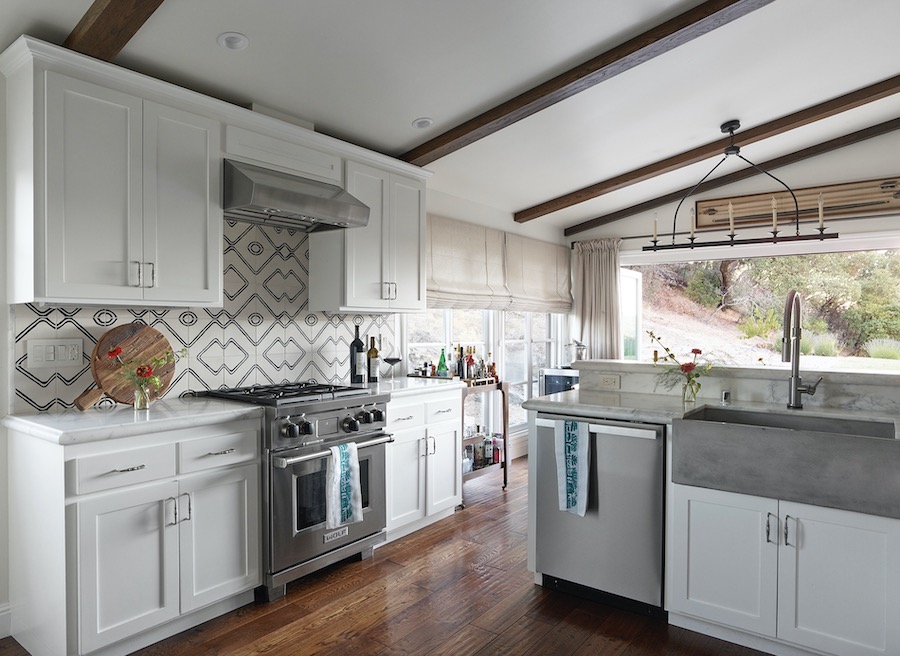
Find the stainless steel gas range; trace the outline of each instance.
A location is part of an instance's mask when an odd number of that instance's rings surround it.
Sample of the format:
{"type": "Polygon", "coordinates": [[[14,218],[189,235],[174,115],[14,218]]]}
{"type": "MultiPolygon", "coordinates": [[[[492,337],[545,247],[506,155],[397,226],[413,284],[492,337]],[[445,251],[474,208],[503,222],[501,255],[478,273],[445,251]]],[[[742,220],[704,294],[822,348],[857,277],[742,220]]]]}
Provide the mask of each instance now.
{"type": "Polygon", "coordinates": [[[386,514],[385,444],[393,440],[385,431],[387,394],[373,394],[369,388],[309,383],[291,383],[208,391],[204,395],[265,406],[263,481],[263,544],[265,580],[257,598],[272,600],[285,595],[285,584],[321,568],[352,556],[369,557],[375,545],[385,540],[386,514]],[[330,447],[353,441],[357,443],[364,520],[328,530],[325,526],[325,479],[330,447]]]}

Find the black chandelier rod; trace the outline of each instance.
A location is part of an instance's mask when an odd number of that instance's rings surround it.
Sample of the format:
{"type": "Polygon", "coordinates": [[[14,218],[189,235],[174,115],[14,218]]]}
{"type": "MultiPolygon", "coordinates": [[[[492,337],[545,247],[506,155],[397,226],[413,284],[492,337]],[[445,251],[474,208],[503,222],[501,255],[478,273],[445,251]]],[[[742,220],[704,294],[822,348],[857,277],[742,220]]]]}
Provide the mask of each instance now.
{"type": "Polygon", "coordinates": [[[737,153],[737,156],[757,170],[771,178],[783,186],[790,194],[793,200],[795,207],[795,233],[798,237],[800,234],[800,213],[798,201],[794,192],[789,186],[780,179],[767,171],[761,168],[749,160],[739,153],[737,153]]]}

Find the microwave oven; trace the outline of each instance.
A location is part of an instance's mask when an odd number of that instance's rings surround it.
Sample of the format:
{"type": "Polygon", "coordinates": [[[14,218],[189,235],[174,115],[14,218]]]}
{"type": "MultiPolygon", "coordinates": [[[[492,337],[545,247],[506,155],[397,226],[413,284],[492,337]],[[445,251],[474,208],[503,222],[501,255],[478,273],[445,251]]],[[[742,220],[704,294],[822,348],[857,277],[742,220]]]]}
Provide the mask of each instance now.
{"type": "Polygon", "coordinates": [[[539,395],[544,395],[557,393],[569,390],[575,388],[579,381],[579,374],[578,370],[567,368],[546,368],[539,371],[539,395]]]}

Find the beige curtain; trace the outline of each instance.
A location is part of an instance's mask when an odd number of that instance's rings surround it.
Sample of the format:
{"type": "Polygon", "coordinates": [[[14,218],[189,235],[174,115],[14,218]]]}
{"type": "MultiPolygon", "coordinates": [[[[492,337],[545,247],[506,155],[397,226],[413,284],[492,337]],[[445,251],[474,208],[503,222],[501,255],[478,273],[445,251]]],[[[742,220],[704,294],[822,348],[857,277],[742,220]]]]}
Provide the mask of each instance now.
{"type": "Polygon", "coordinates": [[[581,241],[574,243],[573,265],[573,281],[577,339],[587,345],[587,357],[594,359],[618,359],[622,357],[621,346],[621,332],[619,310],[619,251],[621,239],[609,239],[581,241]]]}

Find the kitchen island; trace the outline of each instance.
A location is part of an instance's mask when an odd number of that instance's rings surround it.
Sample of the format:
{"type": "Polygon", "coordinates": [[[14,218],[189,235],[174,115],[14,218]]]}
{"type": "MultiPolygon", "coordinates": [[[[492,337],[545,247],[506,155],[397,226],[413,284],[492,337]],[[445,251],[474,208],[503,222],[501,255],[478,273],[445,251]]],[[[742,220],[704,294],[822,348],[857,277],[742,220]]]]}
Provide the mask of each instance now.
{"type": "MultiPolygon", "coordinates": [[[[775,654],[900,654],[900,632],[891,617],[900,599],[900,519],[872,514],[744,494],[676,482],[673,478],[672,457],[680,451],[679,431],[674,429],[686,415],[704,416],[704,408],[722,408],[715,399],[702,399],[695,404],[683,405],[680,396],[582,389],[530,400],[524,405],[529,411],[529,454],[537,452],[536,440],[548,438],[535,423],[539,414],[583,419],[588,422],[647,423],[664,425],[667,439],[664,474],[665,506],[665,609],[672,624],[775,654]]],[[[880,422],[888,426],[884,436],[853,438],[877,441],[893,453],[900,445],[896,439],[900,407],[891,399],[897,392],[858,373],[845,376],[817,399],[827,403],[800,411],[787,409],[783,403],[756,400],[761,396],[780,396],[779,371],[763,371],[738,382],[722,378],[709,385],[714,395],[729,387],[754,400],[733,402],[728,408],[736,416],[772,417],[774,426],[789,422],[778,418],[822,418],[811,423],[817,426],[840,425],[843,420],[880,422]],[[829,406],[828,401],[839,403],[837,391],[846,407],[829,406]],[[864,391],[877,388],[878,395],[867,396],[864,391]],[[766,379],[765,387],[747,381],[766,379]]],[[[531,503],[529,509],[529,564],[539,583],[541,575],[534,562],[535,536],[544,532],[531,503]]],[[[652,389],[658,369],[638,364],[639,375],[622,381],[622,387],[652,389]]],[[[542,478],[557,474],[529,456],[529,497],[542,478]]],[[[598,361],[587,364],[588,370],[610,369],[620,374],[627,367],[622,362],[606,366],[598,361]]],[[[746,436],[724,420],[716,424],[724,435],[746,436]]],[[[765,428],[761,431],[786,430],[785,436],[800,429],[765,428]]],[[[728,467],[729,456],[719,456],[720,466],[728,467]]],[[[743,450],[734,457],[747,457],[743,450]]]]}

